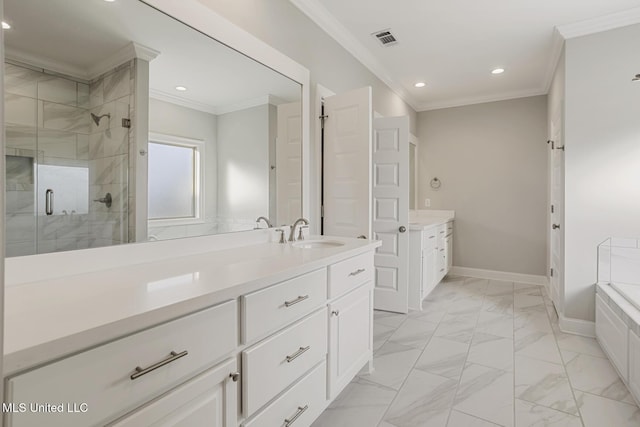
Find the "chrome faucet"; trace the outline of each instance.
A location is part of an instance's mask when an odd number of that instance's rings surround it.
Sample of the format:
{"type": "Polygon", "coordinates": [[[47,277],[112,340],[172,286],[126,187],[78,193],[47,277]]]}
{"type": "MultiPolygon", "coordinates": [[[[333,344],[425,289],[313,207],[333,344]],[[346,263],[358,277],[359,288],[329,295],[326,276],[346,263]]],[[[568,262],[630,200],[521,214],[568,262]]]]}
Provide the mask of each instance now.
{"type": "Polygon", "coordinates": [[[268,218],[263,216],[261,216],[256,219],[256,228],[259,228],[259,224],[261,220],[265,222],[266,223],[268,228],[272,228],[273,226],[268,218]]]}
{"type": "MultiPolygon", "coordinates": [[[[296,240],[295,237],[295,230],[299,223],[303,223],[305,225],[309,225],[309,221],[307,219],[303,218],[299,218],[292,224],[288,241],[292,242],[296,240]]],[[[303,237],[301,232],[299,238],[300,241],[303,237]]]]}

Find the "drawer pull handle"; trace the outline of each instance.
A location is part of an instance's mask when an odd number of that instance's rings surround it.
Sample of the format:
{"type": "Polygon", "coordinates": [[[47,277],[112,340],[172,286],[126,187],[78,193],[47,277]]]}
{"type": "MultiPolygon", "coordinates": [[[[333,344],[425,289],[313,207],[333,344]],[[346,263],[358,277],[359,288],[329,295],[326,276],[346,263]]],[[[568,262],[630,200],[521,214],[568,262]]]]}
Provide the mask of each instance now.
{"type": "Polygon", "coordinates": [[[297,351],[291,355],[287,356],[286,359],[287,363],[289,363],[296,359],[297,358],[310,349],[310,346],[306,346],[308,347],[300,347],[298,351],[297,351]]]}
{"type": "Polygon", "coordinates": [[[179,353],[174,352],[176,351],[171,351],[170,356],[165,359],[150,366],[146,368],[136,367],[134,373],[130,377],[132,381],[148,373],[157,369],[189,354],[186,350],[179,353]]]}
{"type": "Polygon", "coordinates": [[[291,301],[285,301],[285,307],[289,307],[301,302],[309,298],[309,295],[306,295],[302,296],[297,296],[299,297],[291,301]]]}
{"type": "Polygon", "coordinates": [[[366,271],[364,270],[366,269],[359,269],[355,271],[354,271],[349,274],[349,276],[356,276],[366,271]]]}
{"type": "Polygon", "coordinates": [[[289,427],[290,426],[308,409],[308,405],[303,406],[305,407],[298,407],[298,409],[295,415],[289,419],[285,419],[285,427],[289,427]]]}
{"type": "Polygon", "coordinates": [[[437,236],[433,235],[428,237],[430,238],[428,239],[433,239],[437,236]]]}

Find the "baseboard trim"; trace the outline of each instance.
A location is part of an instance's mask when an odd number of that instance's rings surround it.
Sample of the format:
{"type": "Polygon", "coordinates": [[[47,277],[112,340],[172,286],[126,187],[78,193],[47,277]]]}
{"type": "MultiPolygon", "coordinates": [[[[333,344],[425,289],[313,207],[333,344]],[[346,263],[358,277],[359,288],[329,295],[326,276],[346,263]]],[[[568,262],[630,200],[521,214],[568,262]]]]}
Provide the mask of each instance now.
{"type": "Polygon", "coordinates": [[[596,338],[595,329],[595,322],[572,318],[568,318],[561,314],[559,314],[559,327],[561,331],[567,333],[592,338],[596,338]]]}
{"type": "Polygon", "coordinates": [[[450,273],[454,275],[464,276],[477,278],[507,281],[537,285],[546,287],[548,282],[547,277],[543,276],[497,271],[473,268],[454,266],[451,269],[450,273]]]}

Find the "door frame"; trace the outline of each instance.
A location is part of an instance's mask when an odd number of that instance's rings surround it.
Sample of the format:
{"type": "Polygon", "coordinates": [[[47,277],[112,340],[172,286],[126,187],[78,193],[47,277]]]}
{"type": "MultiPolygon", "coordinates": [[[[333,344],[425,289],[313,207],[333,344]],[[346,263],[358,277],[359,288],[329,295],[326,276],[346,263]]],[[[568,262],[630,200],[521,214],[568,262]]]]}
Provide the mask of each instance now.
{"type": "Polygon", "coordinates": [[[316,195],[315,200],[317,208],[312,210],[319,220],[317,221],[310,220],[312,224],[318,224],[316,229],[311,229],[312,233],[323,235],[323,215],[322,211],[324,190],[323,186],[324,180],[324,137],[321,117],[323,114],[324,98],[337,94],[333,91],[317,83],[315,93],[315,112],[314,116],[315,136],[315,145],[314,149],[316,157],[316,164],[318,181],[315,183],[316,191],[316,195]]]}
{"type": "Polygon", "coordinates": [[[564,306],[564,230],[565,225],[564,216],[564,161],[565,163],[564,150],[564,102],[562,102],[553,111],[550,116],[549,129],[549,203],[547,212],[548,218],[548,240],[549,244],[548,259],[549,266],[548,275],[548,294],[559,316],[563,314],[564,306]],[[555,164],[558,156],[562,164],[562,174],[560,186],[562,187],[562,193],[560,196],[560,203],[554,203],[554,187],[555,179],[554,174],[555,164]],[[554,246],[554,234],[561,233],[557,257],[560,265],[554,270],[554,277],[551,276],[551,269],[554,268],[554,257],[556,254],[554,246]],[[554,223],[554,213],[551,212],[551,205],[555,209],[559,216],[560,229],[555,231],[552,227],[554,223]],[[554,288],[553,281],[555,276],[558,280],[557,301],[554,301],[554,288]],[[562,147],[563,153],[559,154],[558,147],[562,147]],[[553,139],[558,135],[560,139],[558,142],[553,139]]]}
{"type": "Polygon", "coordinates": [[[409,132],[409,143],[410,145],[409,150],[412,144],[415,148],[414,167],[414,191],[412,195],[410,191],[410,197],[412,197],[414,201],[414,210],[419,210],[418,197],[419,192],[418,191],[418,176],[419,154],[419,141],[417,137],[411,132],[409,132]]]}

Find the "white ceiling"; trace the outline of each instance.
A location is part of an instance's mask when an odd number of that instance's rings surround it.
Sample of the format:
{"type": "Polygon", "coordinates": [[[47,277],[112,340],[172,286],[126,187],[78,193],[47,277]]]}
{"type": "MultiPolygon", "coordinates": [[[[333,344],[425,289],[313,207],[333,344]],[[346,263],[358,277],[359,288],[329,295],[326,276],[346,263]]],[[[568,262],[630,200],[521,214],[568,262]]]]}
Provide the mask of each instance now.
{"type": "Polygon", "coordinates": [[[388,84],[418,111],[541,94],[546,93],[562,47],[562,38],[555,32],[554,28],[567,37],[640,22],[640,0],[405,0],[399,1],[377,0],[290,0],[388,84]],[[387,28],[391,29],[399,43],[391,47],[382,47],[371,34],[387,28]],[[507,70],[501,76],[492,75],[491,70],[499,67],[507,70]],[[426,81],[427,87],[420,89],[413,87],[417,81],[426,81]]]}
{"type": "Polygon", "coordinates": [[[118,65],[119,53],[133,42],[158,51],[159,55],[150,62],[150,90],[156,94],[165,94],[164,99],[212,112],[230,110],[236,105],[250,105],[259,103],[270,95],[272,100],[287,101],[299,100],[301,96],[300,85],[262,65],[136,0],[120,0],[113,2],[98,0],[4,0],[5,19],[13,28],[4,32],[8,57],[18,58],[31,64],[87,80],[109,69],[100,69],[101,64],[118,65]],[[187,87],[188,92],[179,92],[174,89],[179,85],[187,87]]]}

